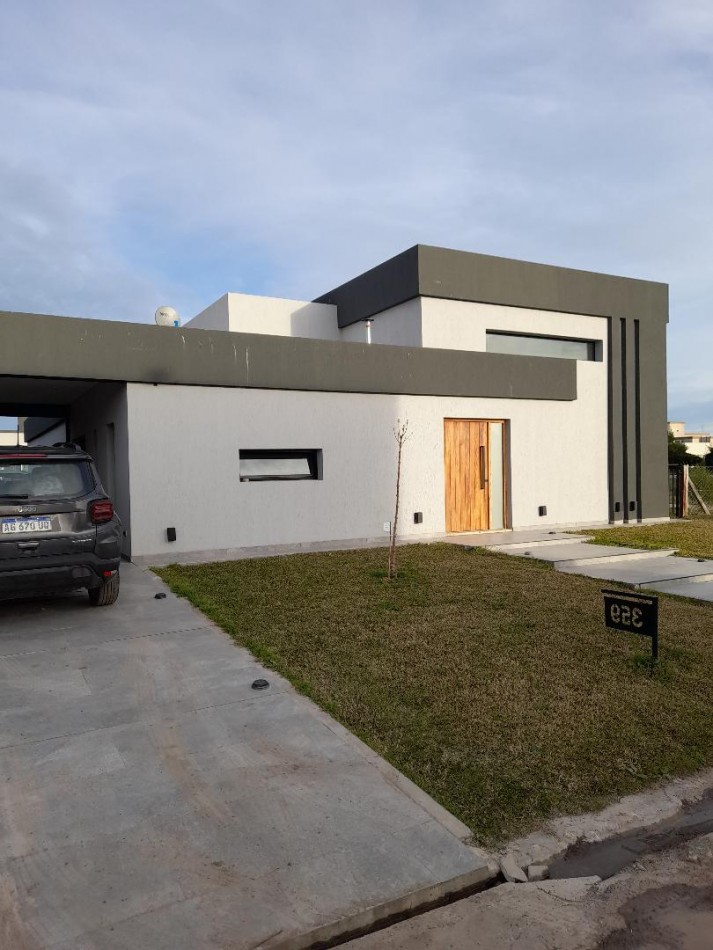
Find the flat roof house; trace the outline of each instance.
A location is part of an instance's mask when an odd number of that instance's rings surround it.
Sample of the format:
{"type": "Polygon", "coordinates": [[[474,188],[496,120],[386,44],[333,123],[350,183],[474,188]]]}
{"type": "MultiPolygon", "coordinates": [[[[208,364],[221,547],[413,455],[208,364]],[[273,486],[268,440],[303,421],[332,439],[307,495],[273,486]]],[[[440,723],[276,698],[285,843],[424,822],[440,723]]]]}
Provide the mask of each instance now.
{"type": "MultiPolygon", "coordinates": [[[[229,556],[238,550],[381,539],[393,511],[396,453],[393,426],[407,419],[410,436],[404,451],[400,535],[417,539],[451,532],[666,518],[668,514],[666,422],[666,332],[669,288],[661,284],[418,245],[310,302],[227,294],[181,328],[0,312],[0,413],[37,417],[66,419],[69,436],[92,451],[126,526],[125,555],[154,561],[229,556]]],[[[25,432],[32,442],[32,419],[25,432]]]]}
{"type": "Polygon", "coordinates": [[[687,445],[687,453],[704,457],[708,456],[713,445],[713,435],[709,432],[690,432],[686,430],[686,426],[684,422],[669,422],[668,427],[676,440],[687,445]]]}

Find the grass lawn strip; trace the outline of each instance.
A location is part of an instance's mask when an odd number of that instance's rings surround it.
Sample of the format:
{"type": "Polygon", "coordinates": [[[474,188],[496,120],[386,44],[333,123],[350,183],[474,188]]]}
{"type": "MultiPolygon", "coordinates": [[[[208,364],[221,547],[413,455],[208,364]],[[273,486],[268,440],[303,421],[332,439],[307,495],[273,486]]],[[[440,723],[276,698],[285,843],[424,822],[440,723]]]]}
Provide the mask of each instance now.
{"type": "Polygon", "coordinates": [[[679,555],[700,558],[713,558],[713,517],[682,521],[674,521],[658,524],[627,527],[588,530],[582,533],[591,536],[594,543],[609,545],[618,545],[648,549],[674,548],[679,555]]]}
{"type": "Polygon", "coordinates": [[[407,546],[398,551],[401,574],[395,583],[385,580],[386,552],[382,549],[298,555],[193,566],[172,566],[157,570],[177,594],[188,598],[265,664],[278,671],[469,826],[479,844],[492,845],[528,831],[549,817],[601,807],[613,798],[713,763],[713,611],[709,605],[661,596],[661,660],[655,673],[648,668],[649,641],[604,629],[600,582],[553,571],[549,565],[445,544],[407,546]]]}

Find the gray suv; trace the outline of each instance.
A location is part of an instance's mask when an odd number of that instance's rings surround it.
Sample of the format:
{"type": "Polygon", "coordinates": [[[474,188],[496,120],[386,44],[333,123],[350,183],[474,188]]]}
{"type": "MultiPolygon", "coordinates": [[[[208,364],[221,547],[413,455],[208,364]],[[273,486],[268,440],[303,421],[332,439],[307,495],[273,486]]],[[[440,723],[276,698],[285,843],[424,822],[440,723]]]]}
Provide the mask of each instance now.
{"type": "Polygon", "coordinates": [[[118,598],[122,527],[111,501],[102,487],[94,462],[89,455],[76,445],[67,443],[50,447],[0,447],[0,599],[25,594],[49,593],[87,589],[91,605],[102,606],[113,604],[118,598]]]}

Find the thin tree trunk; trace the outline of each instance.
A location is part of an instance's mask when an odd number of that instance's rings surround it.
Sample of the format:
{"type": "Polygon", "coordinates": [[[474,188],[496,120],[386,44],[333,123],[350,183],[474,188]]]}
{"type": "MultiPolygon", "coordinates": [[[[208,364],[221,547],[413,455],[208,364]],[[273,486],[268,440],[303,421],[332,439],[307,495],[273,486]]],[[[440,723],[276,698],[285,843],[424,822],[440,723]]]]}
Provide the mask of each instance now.
{"type": "Polygon", "coordinates": [[[388,575],[389,579],[396,579],[397,573],[396,542],[400,501],[400,487],[402,456],[403,445],[407,437],[408,424],[406,421],[403,425],[399,422],[394,432],[398,447],[397,460],[397,471],[396,490],[395,511],[393,520],[391,525],[388,566],[388,575]]]}
{"type": "Polygon", "coordinates": [[[397,460],[397,470],[396,497],[394,518],[391,527],[390,549],[389,556],[389,577],[393,578],[397,576],[396,560],[396,538],[398,523],[400,496],[400,481],[401,467],[402,443],[399,441],[397,460]]]}

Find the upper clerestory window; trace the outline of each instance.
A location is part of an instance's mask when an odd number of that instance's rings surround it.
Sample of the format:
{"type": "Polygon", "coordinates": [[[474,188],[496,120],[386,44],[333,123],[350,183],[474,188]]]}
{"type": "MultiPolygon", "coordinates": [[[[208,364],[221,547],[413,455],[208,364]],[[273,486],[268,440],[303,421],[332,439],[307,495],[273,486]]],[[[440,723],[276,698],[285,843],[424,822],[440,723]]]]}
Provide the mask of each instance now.
{"type": "Polygon", "coordinates": [[[599,341],[552,336],[546,336],[503,332],[487,330],[486,335],[486,351],[495,353],[593,361],[601,359],[599,341]]]}

